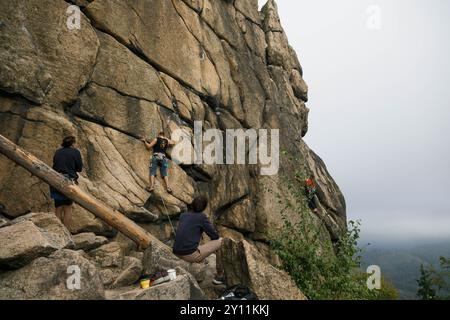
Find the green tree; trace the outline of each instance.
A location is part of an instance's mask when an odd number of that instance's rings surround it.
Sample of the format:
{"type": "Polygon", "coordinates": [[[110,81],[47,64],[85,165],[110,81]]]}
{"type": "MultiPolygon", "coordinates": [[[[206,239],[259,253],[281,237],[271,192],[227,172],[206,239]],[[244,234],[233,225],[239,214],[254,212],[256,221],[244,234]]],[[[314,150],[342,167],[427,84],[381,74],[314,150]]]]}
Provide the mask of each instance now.
{"type": "Polygon", "coordinates": [[[417,293],[418,297],[422,300],[435,300],[436,298],[436,290],[434,289],[433,278],[434,270],[431,269],[431,267],[426,267],[422,264],[420,268],[420,271],[421,275],[417,282],[419,286],[418,292],[417,293]]]}
{"type": "Polygon", "coordinates": [[[450,258],[441,257],[440,260],[440,264],[441,270],[438,275],[437,280],[438,292],[442,293],[443,294],[438,297],[441,299],[450,300],[450,258]]]}
{"type": "Polygon", "coordinates": [[[450,258],[440,257],[440,269],[436,270],[432,265],[426,266],[422,265],[420,270],[421,274],[420,278],[417,280],[419,287],[417,295],[423,300],[450,300],[450,258]]]}
{"type": "Polygon", "coordinates": [[[398,291],[390,281],[383,277],[381,279],[381,288],[376,292],[375,299],[380,300],[398,300],[399,298],[399,293],[398,291]]]}
{"type": "MultiPolygon", "coordinates": [[[[361,268],[361,249],[357,246],[360,232],[360,221],[349,221],[347,230],[343,230],[338,242],[332,243],[326,235],[327,231],[323,223],[308,207],[308,203],[302,183],[310,176],[305,167],[291,175],[284,177],[289,191],[289,196],[278,194],[280,204],[284,203],[284,207],[281,213],[283,225],[281,229],[269,235],[271,248],[278,254],[282,261],[282,266],[290,275],[297,285],[309,299],[318,300],[322,299],[333,300],[382,299],[394,299],[399,296],[396,290],[392,285],[382,281],[382,290],[369,290],[367,284],[368,275],[361,268]]],[[[300,162],[290,159],[294,162],[300,162]]]]}

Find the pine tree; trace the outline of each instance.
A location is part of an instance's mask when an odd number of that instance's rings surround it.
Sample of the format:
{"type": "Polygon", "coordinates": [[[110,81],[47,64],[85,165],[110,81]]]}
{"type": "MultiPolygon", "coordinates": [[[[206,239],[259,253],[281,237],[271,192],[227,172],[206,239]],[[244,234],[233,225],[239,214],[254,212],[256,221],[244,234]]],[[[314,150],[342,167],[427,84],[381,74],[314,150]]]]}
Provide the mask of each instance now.
{"type": "Polygon", "coordinates": [[[417,282],[419,286],[419,290],[418,290],[417,294],[421,299],[422,300],[435,300],[436,298],[436,291],[433,287],[433,272],[431,271],[422,264],[420,270],[421,275],[419,279],[417,282]]]}

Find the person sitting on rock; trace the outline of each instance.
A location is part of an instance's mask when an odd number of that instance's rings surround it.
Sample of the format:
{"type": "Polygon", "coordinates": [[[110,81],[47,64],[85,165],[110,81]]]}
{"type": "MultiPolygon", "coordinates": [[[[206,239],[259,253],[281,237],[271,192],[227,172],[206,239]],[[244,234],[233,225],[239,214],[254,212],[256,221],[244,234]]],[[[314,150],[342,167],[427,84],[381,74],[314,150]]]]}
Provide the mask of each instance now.
{"type": "Polygon", "coordinates": [[[181,259],[190,263],[201,263],[209,256],[217,251],[216,260],[217,274],[213,282],[214,284],[219,285],[224,283],[224,275],[221,269],[221,260],[219,256],[219,249],[221,248],[223,240],[218,233],[207,217],[203,212],[207,208],[208,201],[206,197],[201,196],[194,199],[191,205],[193,211],[182,213],[180,217],[176,233],[175,240],[173,247],[173,253],[181,259]],[[211,240],[207,243],[199,246],[199,244],[204,231],[207,234],[211,240]]]}
{"type": "Polygon", "coordinates": [[[169,146],[173,146],[177,143],[165,137],[163,132],[160,132],[157,138],[153,139],[150,143],[144,138],[141,138],[141,141],[145,143],[145,145],[148,150],[153,149],[153,154],[151,160],[149,177],[149,181],[150,185],[145,189],[149,192],[153,192],[154,188],[155,180],[157,173],[157,168],[160,167],[160,172],[166,185],[166,189],[168,193],[172,193],[172,190],[169,185],[168,173],[169,163],[166,153],[169,146]]]}
{"type": "MultiPolygon", "coordinates": [[[[67,178],[78,184],[78,173],[82,171],[83,167],[83,163],[80,151],[75,148],[76,140],[75,136],[69,136],[64,138],[60,149],[55,152],[53,159],[53,169],[59,173],[63,174],[67,178]]],[[[71,216],[73,201],[52,187],[50,187],[50,193],[51,197],[54,201],[55,207],[55,214],[67,228],[71,216]]]]}
{"type": "Polygon", "coordinates": [[[317,192],[316,185],[314,181],[314,178],[311,176],[305,180],[305,192],[308,202],[308,206],[314,213],[318,213],[318,209],[317,205],[315,201],[315,197],[317,192]]]}

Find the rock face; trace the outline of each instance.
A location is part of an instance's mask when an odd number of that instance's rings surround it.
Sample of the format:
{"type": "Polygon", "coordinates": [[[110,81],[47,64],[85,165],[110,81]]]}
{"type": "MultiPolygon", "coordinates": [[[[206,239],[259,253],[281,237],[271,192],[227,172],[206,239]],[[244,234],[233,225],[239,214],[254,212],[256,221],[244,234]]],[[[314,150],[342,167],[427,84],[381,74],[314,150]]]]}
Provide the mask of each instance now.
{"type": "Polygon", "coordinates": [[[71,300],[75,299],[90,300],[104,299],[104,289],[100,277],[96,268],[87,259],[83,257],[82,253],[64,249],[56,252],[46,258],[42,257],[35,260],[21,269],[0,274],[0,299],[4,300],[19,299],[52,300],[71,300]],[[73,271],[67,268],[71,266],[77,266],[80,271],[80,282],[78,288],[76,282],[72,283],[69,277],[73,271]],[[73,287],[67,284],[73,284],[73,287]]]}
{"type": "MultiPolygon", "coordinates": [[[[346,225],[345,200],[323,162],[301,139],[308,133],[308,86],[304,80],[302,67],[281,26],[275,1],[269,0],[260,12],[257,0],[137,0],[133,1],[85,0],[74,1],[54,0],[2,0],[0,4],[0,133],[49,164],[63,137],[75,135],[86,166],[80,178],[80,186],[86,191],[129,217],[167,243],[174,239],[168,218],[176,225],[178,217],[197,194],[206,195],[210,200],[207,213],[225,236],[241,242],[238,256],[260,263],[282,282],[285,276],[268,267],[279,264],[266,243],[282,224],[281,212],[288,202],[296,204],[288,184],[295,170],[314,174],[317,180],[320,211],[315,220],[321,227],[325,241],[335,242],[346,225]],[[159,177],[154,194],[146,192],[150,154],[139,140],[140,136],[153,137],[162,129],[168,136],[180,128],[193,141],[194,121],[201,121],[204,129],[216,129],[223,134],[228,129],[280,129],[280,148],[290,157],[281,156],[278,175],[262,176],[258,165],[214,165],[171,162],[169,172],[173,193],[167,194],[159,177]],[[73,3],[81,7],[80,29],[69,29],[67,8],[73,3]]],[[[9,268],[16,268],[68,246],[62,233],[58,233],[50,218],[21,218],[30,212],[46,212],[54,210],[47,185],[0,155],[0,213],[9,219],[20,218],[16,222],[0,219],[1,230],[0,264],[9,268]],[[51,230],[44,232],[46,222],[51,230]]],[[[84,209],[76,206],[68,228],[74,236],[75,248],[89,251],[88,259],[98,268],[103,284],[109,288],[127,285],[136,277],[141,265],[116,241],[105,245],[103,236],[117,241],[120,235],[84,209]]],[[[262,281],[246,268],[234,272],[236,282],[250,278],[255,283],[262,281]]],[[[169,264],[185,269],[201,282],[201,273],[167,256],[169,264]]],[[[144,258],[142,269],[154,268],[167,262],[159,258],[148,264],[144,258]]],[[[261,294],[267,298],[289,298],[266,288],[261,294]]],[[[286,210],[285,215],[291,222],[299,218],[295,210],[286,210]]],[[[293,289],[290,298],[302,298],[293,289]]],[[[303,188],[295,180],[296,188],[303,188]]]]}
{"type": "Polygon", "coordinates": [[[259,299],[284,300],[305,300],[306,298],[292,280],[288,274],[278,269],[266,262],[264,258],[258,250],[248,242],[244,240],[237,242],[227,239],[222,250],[224,253],[224,266],[227,285],[231,286],[239,284],[243,284],[249,287],[255,292],[259,299]]]}

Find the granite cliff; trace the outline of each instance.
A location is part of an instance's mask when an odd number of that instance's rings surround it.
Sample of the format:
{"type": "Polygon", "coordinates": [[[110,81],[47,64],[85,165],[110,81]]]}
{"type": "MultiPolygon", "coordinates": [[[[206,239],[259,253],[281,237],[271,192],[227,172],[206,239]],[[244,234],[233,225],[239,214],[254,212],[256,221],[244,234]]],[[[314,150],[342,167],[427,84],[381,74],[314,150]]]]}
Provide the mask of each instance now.
{"type": "MultiPolygon", "coordinates": [[[[268,237],[281,226],[281,210],[287,201],[293,201],[286,181],[296,168],[314,174],[318,187],[318,202],[321,209],[315,220],[327,242],[334,243],[346,225],[345,199],[322,161],[301,139],[308,133],[308,90],[300,63],[281,26],[275,2],[271,0],[259,12],[257,0],[14,0],[1,0],[0,5],[0,133],[49,164],[64,135],[76,135],[86,166],[80,181],[82,188],[138,223],[168,245],[173,237],[167,215],[175,222],[196,194],[207,195],[210,200],[207,213],[216,224],[222,236],[227,237],[229,281],[249,284],[262,298],[299,299],[303,296],[286,274],[278,269],[280,261],[268,246],[268,237]],[[172,163],[170,169],[173,193],[168,195],[160,182],[152,195],[145,191],[150,155],[139,140],[139,136],[154,137],[160,130],[169,135],[179,129],[192,136],[195,121],[201,121],[204,129],[280,129],[280,149],[290,157],[281,157],[279,174],[272,176],[261,176],[258,165],[217,165],[172,163]],[[72,4],[81,8],[80,28],[69,28],[68,21],[74,13],[72,4]],[[266,276],[286,287],[268,285],[266,276]],[[239,266],[231,265],[234,258],[240,260],[239,266]]],[[[139,252],[130,241],[78,205],[67,229],[49,214],[53,209],[47,185],[4,157],[0,157],[0,231],[1,246],[0,253],[0,285],[2,298],[87,298],[182,299],[212,297],[217,293],[208,285],[211,269],[176,264],[182,277],[170,288],[144,294],[119,291],[133,283],[142,271],[154,268],[161,258],[139,252]],[[66,263],[80,265],[87,273],[81,290],[66,294],[54,281],[46,280],[66,277],[66,263]],[[21,290],[24,274],[34,287],[21,290]]],[[[287,212],[288,219],[297,219],[295,212],[287,212]]]]}

